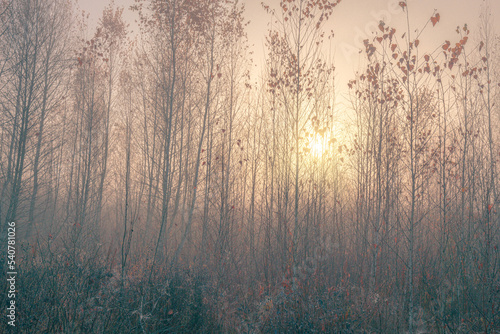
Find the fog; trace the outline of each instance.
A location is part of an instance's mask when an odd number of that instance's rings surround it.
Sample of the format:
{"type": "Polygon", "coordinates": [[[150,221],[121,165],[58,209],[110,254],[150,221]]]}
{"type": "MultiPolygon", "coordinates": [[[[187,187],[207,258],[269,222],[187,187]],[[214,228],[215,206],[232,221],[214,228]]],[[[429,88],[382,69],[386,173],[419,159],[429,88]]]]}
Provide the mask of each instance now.
{"type": "Polygon", "coordinates": [[[221,0],[147,0],[127,1],[0,0],[0,240],[2,245],[0,285],[5,294],[1,332],[42,333],[495,333],[500,332],[500,193],[499,24],[495,21],[500,3],[443,0],[439,1],[282,0],[265,2],[221,0]]]}

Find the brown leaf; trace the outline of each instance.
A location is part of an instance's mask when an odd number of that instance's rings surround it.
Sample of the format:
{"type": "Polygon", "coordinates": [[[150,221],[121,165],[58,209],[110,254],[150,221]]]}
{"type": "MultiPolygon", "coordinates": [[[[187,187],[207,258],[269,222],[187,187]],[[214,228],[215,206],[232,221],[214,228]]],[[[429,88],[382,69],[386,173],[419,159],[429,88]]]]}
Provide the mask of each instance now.
{"type": "Polygon", "coordinates": [[[436,15],[432,17],[430,18],[432,19],[430,19],[433,25],[434,27],[438,21],[439,23],[440,18],[440,14],[438,13],[436,13],[436,15]]]}

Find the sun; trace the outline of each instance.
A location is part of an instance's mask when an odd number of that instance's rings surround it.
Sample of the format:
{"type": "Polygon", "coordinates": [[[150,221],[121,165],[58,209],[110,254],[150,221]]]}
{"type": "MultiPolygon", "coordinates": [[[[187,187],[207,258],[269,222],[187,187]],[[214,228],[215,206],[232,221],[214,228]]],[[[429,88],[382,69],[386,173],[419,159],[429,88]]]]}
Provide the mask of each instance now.
{"type": "Polygon", "coordinates": [[[336,140],[333,136],[334,127],[331,124],[328,128],[324,127],[318,131],[314,130],[310,132],[305,131],[303,139],[305,139],[303,143],[303,152],[311,158],[315,163],[319,160],[328,159],[332,150],[333,144],[336,140]]]}
{"type": "Polygon", "coordinates": [[[321,136],[316,136],[310,141],[309,146],[309,147],[313,156],[317,158],[320,158],[323,154],[325,150],[325,147],[323,141],[324,141],[322,137],[321,139],[321,136]]]}

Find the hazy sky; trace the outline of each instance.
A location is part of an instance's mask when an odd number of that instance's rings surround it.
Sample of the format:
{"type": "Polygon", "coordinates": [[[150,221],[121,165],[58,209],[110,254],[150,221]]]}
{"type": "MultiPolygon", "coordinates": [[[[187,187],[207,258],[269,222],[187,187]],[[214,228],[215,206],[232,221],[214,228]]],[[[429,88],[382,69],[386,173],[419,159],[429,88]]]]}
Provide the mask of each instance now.
{"type": "MultiPolygon", "coordinates": [[[[357,51],[362,45],[362,40],[369,37],[377,28],[378,23],[381,18],[389,25],[395,27],[401,34],[405,29],[406,15],[397,4],[399,0],[343,0],[339,5],[328,23],[327,30],[334,29],[335,37],[329,49],[335,60],[337,89],[339,94],[344,94],[347,81],[352,78],[359,67],[359,55],[357,51]]],[[[410,23],[413,29],[422,28],[435,10],[440,14],[442,20],[433,28],[428,26],[420,39],[421,44],[420,48],[434,49],[447,39],[453,41],[456,37],[455,29],[458,25],[462,26],[466,22],[471,30],[472,38],[476,34],[481,10],[484,0],[408,0],[408,7],[410,11],[410,23]]],[[[246,5],[246,18],[251,21],[248,30],[249,41],[255,54],[256,74],[260,73],[257,67],[265,56],[264,47],[264,40],[270,16],[265,13],[261,5],[262,0],[239,0],[246,5]]],[[[106,0],[80,0],[80,7],[91,14],[91,22],[97,22],[104,8],[110,2],[106,0]]],[[[130,12],[129,8],[135,0],[115,0],[115,5],[125,7],[125,18],[132,23],[135,19],[135,13],[130,12]]],[[[490,9],[489,13],[492,17],[500,18],[500,0],[489,0],[490,9]]],[[[500,20],[493,24],[496,31],[500,33],[500,20]]],[[[277,5],[279,0],[267,0],[266,3],[277,5]]]]}

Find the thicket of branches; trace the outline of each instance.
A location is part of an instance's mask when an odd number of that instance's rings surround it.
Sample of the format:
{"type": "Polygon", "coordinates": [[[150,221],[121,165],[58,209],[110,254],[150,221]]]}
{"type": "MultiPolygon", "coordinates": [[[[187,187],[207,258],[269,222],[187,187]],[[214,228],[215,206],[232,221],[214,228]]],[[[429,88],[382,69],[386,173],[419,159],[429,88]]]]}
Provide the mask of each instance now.
{"type": "MultiPolygon", "coordinates": [[[[427,23],[401,31],[380,22],[378,33],[364,44],[365,65],[348,84],[350,107],[344,110],[335,103],[333,62],[324,51],[325,23],[333,19],[340,0],[282,0],[275,8],[262,4],[270,23],[266,38],[267,56],[258,79],[251,78],[252,54],[248,46],[244,6],[232,0],[138,0],[131,8],[139,14],[140,33],[132,39],[120,8],[106,7],[94,32],[87,27],[87,15],[77,13],[67,0],[2,0],[0,4],[0,238],[5,245],[7,222],[17,223],[18,328],[21,332],[94,333],[219,332],[441,333],[500,332],[500,169],[498,36],[493,33],[487,15],[472,34],[466,25],[457,28],[454,41],[435,41],[421,37],[441,20],[438,12],[430,13],[427,23]]],[[[404,0],[400,5],[410,23],[411,10],[404,0]]],[[[6,278],[0,286],[6,292],[6,278]]]]}

